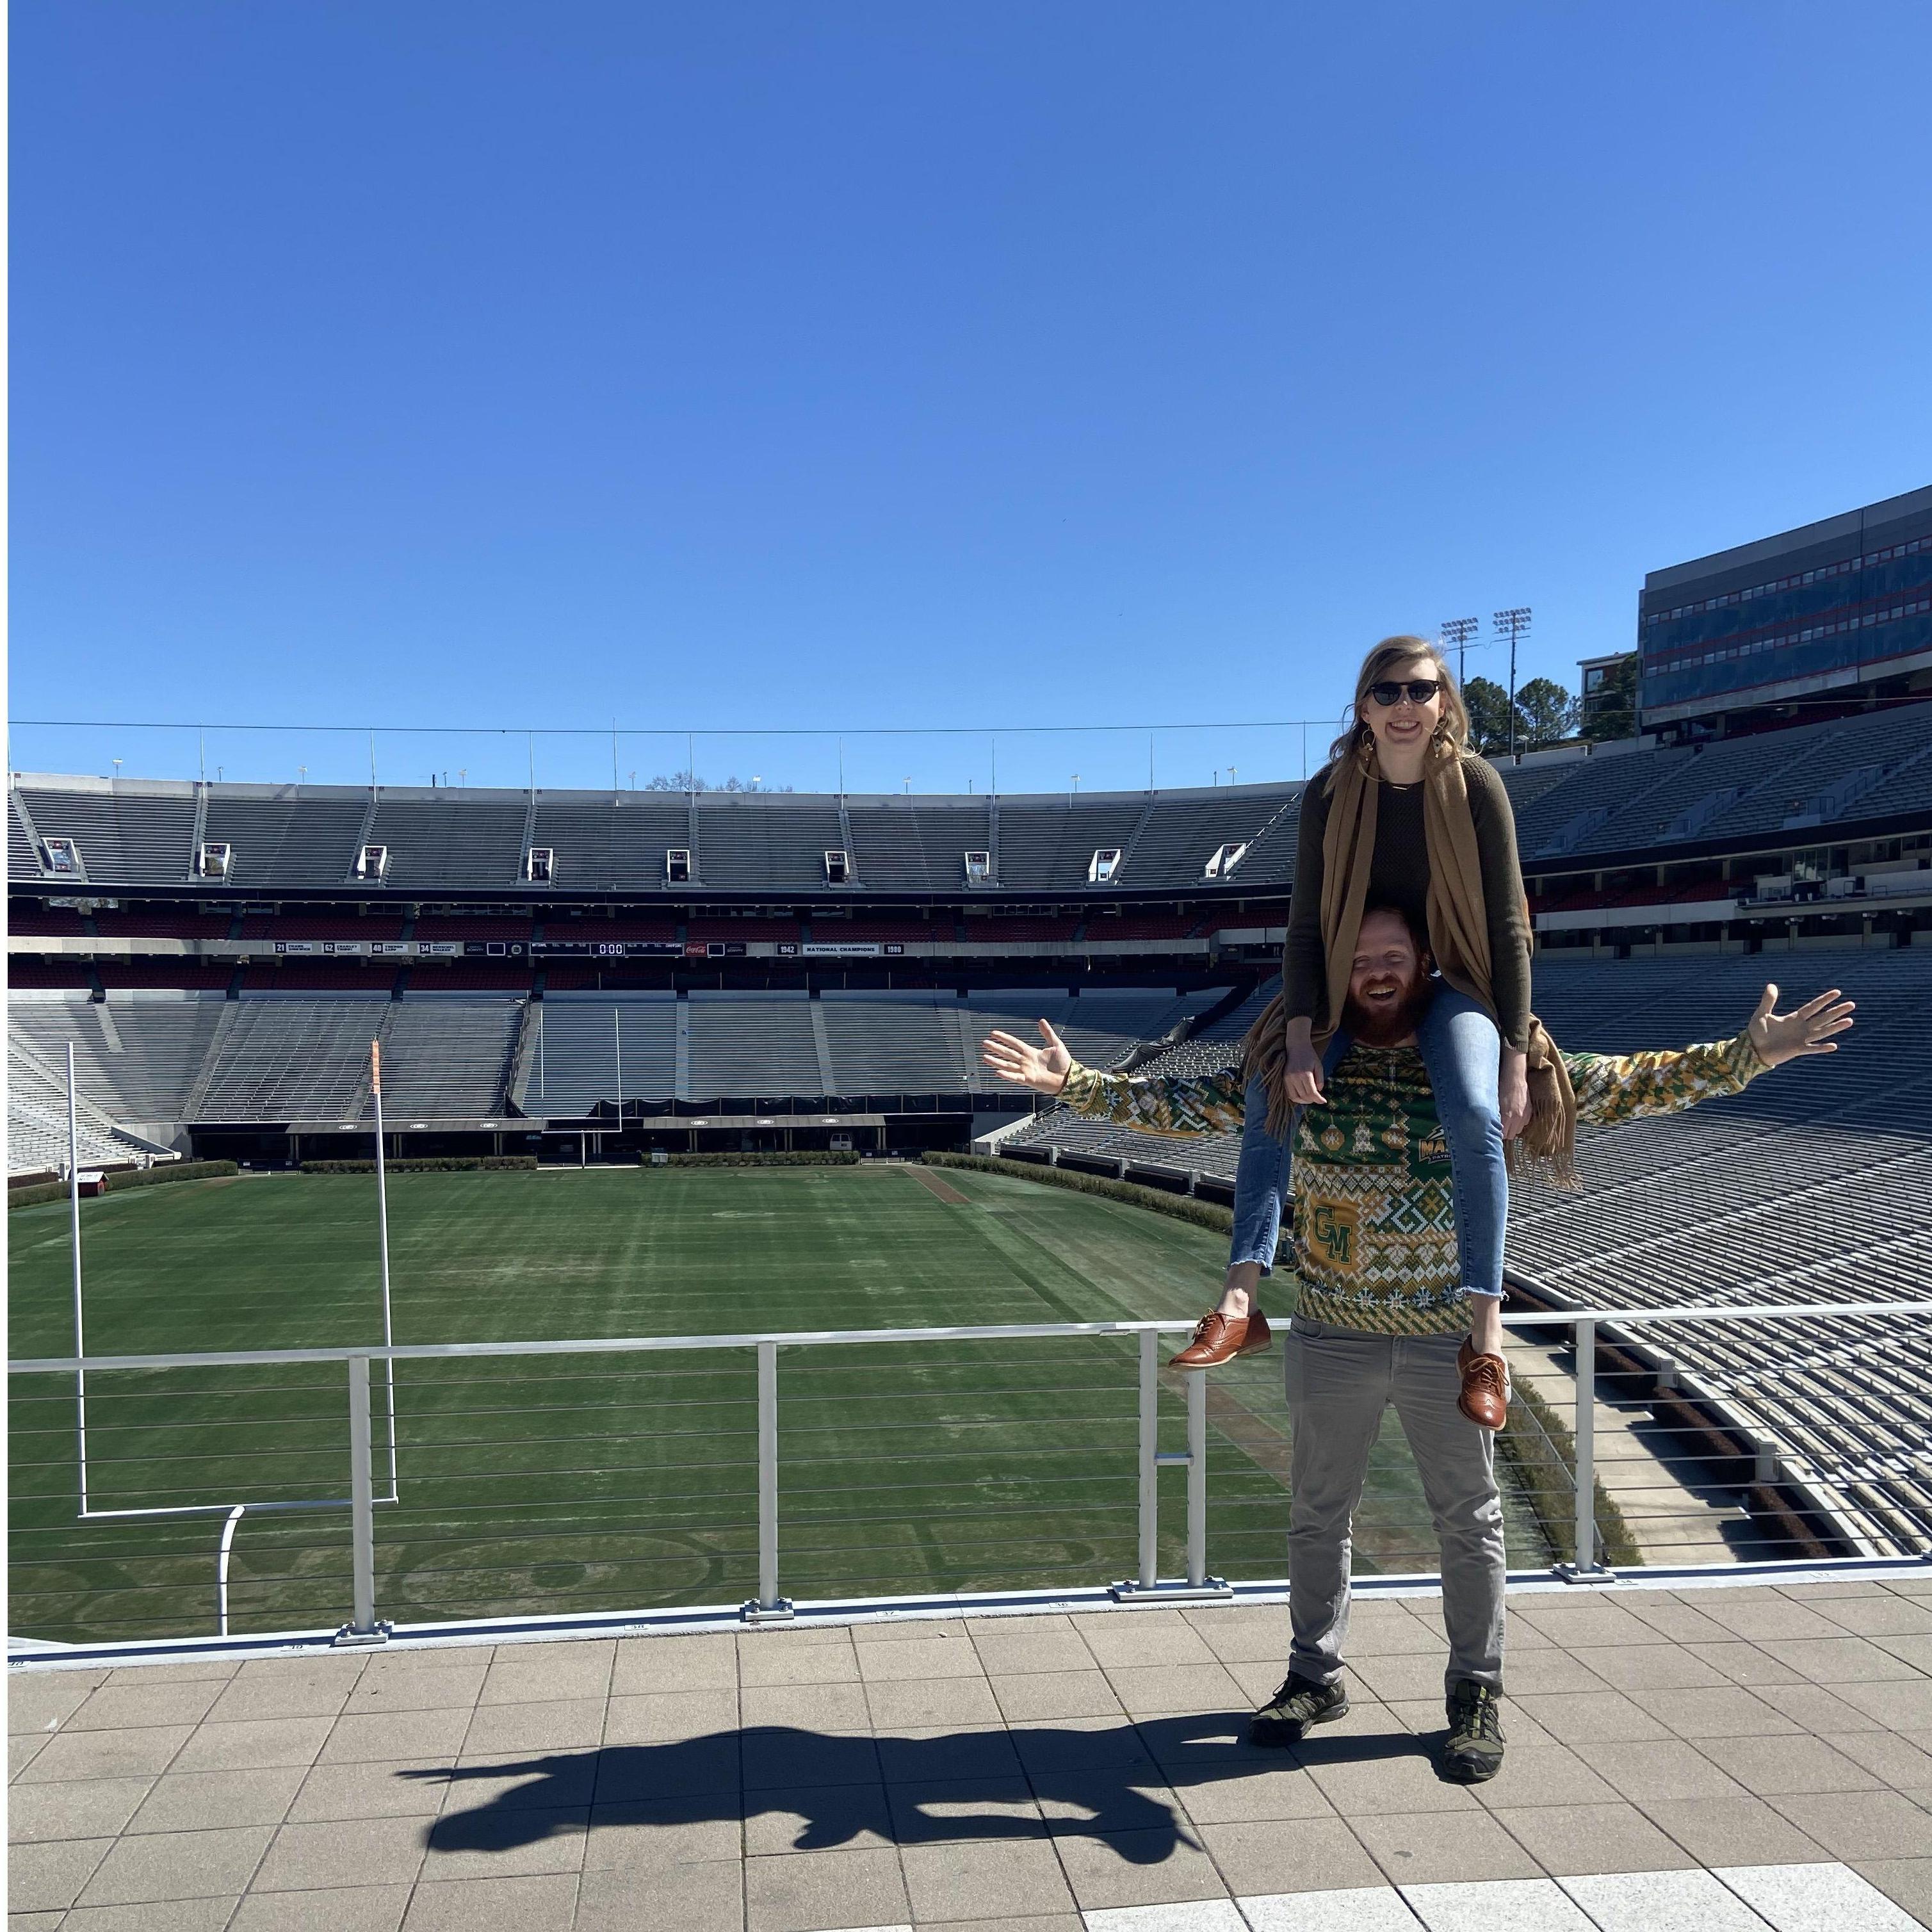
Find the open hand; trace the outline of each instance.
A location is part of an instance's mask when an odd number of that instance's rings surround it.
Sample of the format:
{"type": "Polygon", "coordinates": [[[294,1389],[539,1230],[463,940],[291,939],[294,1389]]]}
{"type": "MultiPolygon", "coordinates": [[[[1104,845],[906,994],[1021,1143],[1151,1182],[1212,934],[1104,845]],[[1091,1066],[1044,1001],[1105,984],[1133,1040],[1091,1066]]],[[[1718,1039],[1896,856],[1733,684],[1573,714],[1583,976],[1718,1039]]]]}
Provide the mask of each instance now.
{"type": "Polygon", "coordinates": [[[1834,1052],[1838,1049],[1832,1036],[1850,1028],[1855,1002],[1841,999],[1837,988],[1821,994],[1785,1016],[1775,1012],[1779,990],[1775,983],[1767,984],[1750,1022],[1748,1030],[1754,1048],[1768,1065],[1775,1066],[1796,1058],[1834,1052]]]}
{"type": "Polygon", "coordinates": [[[1044,1018],[1036,1023],[1046,1045],[1042,1048],[1002,1031],[994,1031],[982,1042],[982,1061],[1005,1081],[1028,1086],[1043,1094],[1056,1096],[1064,1088],[1072,1060],[1069,1051],[1044,1018]]]}

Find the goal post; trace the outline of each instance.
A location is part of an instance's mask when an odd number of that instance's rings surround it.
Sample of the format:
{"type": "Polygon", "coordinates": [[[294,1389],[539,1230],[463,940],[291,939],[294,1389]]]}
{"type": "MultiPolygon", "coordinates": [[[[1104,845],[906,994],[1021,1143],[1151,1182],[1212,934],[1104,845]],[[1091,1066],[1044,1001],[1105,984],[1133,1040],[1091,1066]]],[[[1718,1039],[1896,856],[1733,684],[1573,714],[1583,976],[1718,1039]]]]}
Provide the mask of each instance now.
{"type": "MultiPolygon", "coordinates": [[[[353,1508],[353,1498],[345,1496],[254,1501],[233,1498],[134,1508],[98,1508],[91,1498],[88,1437],[84,1263],[81,1226],[76,1042],[66,1042],[68,1184],[76,1411],[75,1437],[78,1477],[78,1520],[88,1522],[209,1516],[223,1518],[216,1556],[216,1612],[218,1635],[229,1634],[228,1592],[230,1562],[236,1532],[244,1515],[353,1508]]],[[[375,1128],[378,1253],[382,1347],[394,1344],[380,1040],[371,1039],[370,1066],[375,1128]]],[[[386,1356],[384,1365],[388,1492],[372,1497],[376,1504],[399,1503],[398,1429],[394,1360],[386,1356]]]]}

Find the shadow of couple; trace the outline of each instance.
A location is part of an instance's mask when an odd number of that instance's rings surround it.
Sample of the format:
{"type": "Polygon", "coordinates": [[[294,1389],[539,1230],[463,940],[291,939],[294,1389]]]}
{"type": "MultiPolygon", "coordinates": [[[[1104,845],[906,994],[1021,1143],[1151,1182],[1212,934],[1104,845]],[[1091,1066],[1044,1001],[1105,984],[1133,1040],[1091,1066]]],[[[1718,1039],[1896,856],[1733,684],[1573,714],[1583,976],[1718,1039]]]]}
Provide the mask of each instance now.
{"type": "Polygon", "coordinates": [[[868,1833],[899,1846],[1041,1834],[1107,1836],[1126,1859],[1158,1864],[1181,1845],[1197,1845],[1173,1796],[1268,1773],[1428,1754],[1430,1740],[1406,1732],[1307,1737],[1291,1747],[1261,1748],[1246,1742],[1247,1712],[1171,1717],[1090,1728],[1022,1726],[913,1736],[827,1733],[788,1726],[749,1727],[685,1738],[399,1772],[400,1777],[455,1785],[486,1780],[498,1787],[484,1803],[443,1813],[428,1828],[431,1852],[506,1852],[579,1827],[590,1808],[611,1823],[749,1822],[767,1813],[803,1820],[791,1850],[834,1849],[868,1833]]]}

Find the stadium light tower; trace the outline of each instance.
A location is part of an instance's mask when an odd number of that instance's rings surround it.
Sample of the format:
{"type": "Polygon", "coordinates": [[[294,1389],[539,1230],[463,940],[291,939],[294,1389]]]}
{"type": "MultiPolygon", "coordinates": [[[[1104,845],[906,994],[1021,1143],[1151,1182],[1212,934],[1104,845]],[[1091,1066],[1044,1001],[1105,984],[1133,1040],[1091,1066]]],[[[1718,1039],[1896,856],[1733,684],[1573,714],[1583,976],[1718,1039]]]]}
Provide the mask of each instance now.
{"type": "Polygon", "coordinates": [[[1508,694],[1509,752],[1513,758],[1516,752],[1516,704],[1517,643],[1531,628],[1532,614],[1531,607],[1514,607],[1493,613],[1493,622],[1498,640],[1506,636],[1509,640],[1510,655],[1508,694]]]}
{"type": "Polygon", "coordinates": [[[1472,616],[1443,621],[1439,627],[1438,641],[1444,647],[1454,648],[1457,656],[1457,682],[1459,690],[1466,683],[1465,669],[1466,650],[1470,640],[1479,629],[1479,620],[1472,616]]]}

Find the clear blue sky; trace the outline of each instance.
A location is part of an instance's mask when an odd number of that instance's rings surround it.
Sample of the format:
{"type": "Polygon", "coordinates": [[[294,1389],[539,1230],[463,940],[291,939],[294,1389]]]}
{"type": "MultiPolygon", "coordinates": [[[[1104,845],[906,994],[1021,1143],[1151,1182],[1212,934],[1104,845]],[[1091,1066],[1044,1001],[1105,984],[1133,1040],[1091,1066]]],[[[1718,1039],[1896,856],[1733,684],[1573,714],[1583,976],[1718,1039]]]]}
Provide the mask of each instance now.
{"type": "MultiPolygon", "coordinates": [[[[1574,684],[1575,659],[1628,643],[1642,572],[1932,481],[1924,98],[1932,13],[1906,4],[604,4],[21,0],[13,11],[13,714],[20,716],[626,728],[617,761],[642,776],[683,764],[682,747],[646,730],[1333,718],[1376,637],[1521,602],[1536,612],[1525,669],[1574,684]]],[[[1000,786],[1144,782],[1145,735],[1003,742],[1000,786]]],[[[15,766],[188,774],[194,735],[20,731],[15,766]]],[[[850,739],[854,788],[986,783],[986,741],[850,739]]],[[[1157,749],[1162,784],[1299,770],[1296,734],[1176,734],[1157,749]]],[[[309,733],[209,741],[228,777],[366,776],[366,745],[309,733]]],[[[383,776],[523,781],[522,737],[389,740],[383,776]]],[[[829,783],[830,742],[741,738],[700,744],[701,771],[829,783]]],[[[538,743],[540,781],[608,778],[608,737],[538,743]]]]}

